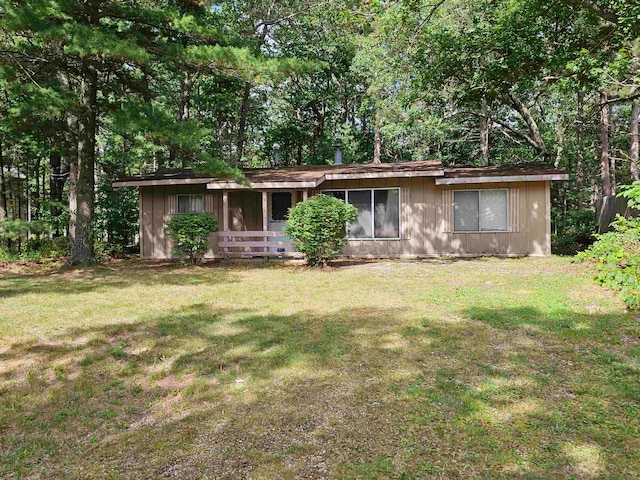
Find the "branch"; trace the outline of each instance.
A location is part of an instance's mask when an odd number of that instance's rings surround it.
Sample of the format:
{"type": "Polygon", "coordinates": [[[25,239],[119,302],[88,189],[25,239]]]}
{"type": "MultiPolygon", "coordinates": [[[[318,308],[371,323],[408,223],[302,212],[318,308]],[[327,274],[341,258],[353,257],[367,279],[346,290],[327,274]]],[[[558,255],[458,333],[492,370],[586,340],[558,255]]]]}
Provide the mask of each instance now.
{"type": "Polygon", "coordinates": [[[621,97],[609,100],[601,105],[609,105],[623,103],[630,102],[639,98],[640,98],[640,92],[639,92],[632,95],[625,97],[621,97]]]}
{"type": "Polygon", "coordinates": [[[578,3],[588,10],[606,21],[618,25],[620,20],[619,17],[615,14],[602,8],[594,2],[590,0],[578,0],[578,3]]]}

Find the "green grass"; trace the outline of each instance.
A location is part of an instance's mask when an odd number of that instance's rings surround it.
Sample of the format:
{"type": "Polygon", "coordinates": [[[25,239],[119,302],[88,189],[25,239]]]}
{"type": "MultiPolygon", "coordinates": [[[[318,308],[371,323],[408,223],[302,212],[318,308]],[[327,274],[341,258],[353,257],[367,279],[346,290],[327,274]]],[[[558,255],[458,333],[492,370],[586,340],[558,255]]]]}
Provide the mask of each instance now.
{"type": "Polygon", "coordinates": [[[216,264],[191,269],[162,263],[122,262],[77,271],[35,267],[0,270],[0,477],[59,478],[303,478],[633,478],[640,469],[640,322],[610,291],[597,286],[581,266],[562,258],[528,259],[341,263],[322,271],[278,263],[216,264]]]}

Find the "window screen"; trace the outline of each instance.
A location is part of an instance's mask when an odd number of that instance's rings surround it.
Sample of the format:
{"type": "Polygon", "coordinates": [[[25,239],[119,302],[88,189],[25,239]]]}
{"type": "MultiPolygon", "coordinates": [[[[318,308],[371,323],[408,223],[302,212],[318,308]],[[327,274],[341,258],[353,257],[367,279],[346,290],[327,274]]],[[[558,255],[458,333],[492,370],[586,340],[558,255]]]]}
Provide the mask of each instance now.
{"type": "Polygon", "coordinates": [[[374,190],[374,229],[376,238],[399,238],[399,190],[395,189],[387,190],[374,190]]]}
{"type": "Polygon", "coordinates": [[[372,227],[372,202],[371,200],[372,190],[357,190],[353,191],[348,191],[347,201],[355,207],[358,211],[358,217],[349,225],[348,229],[349,237],[354,238],[372,238],[373,234],[372,227]]]}
{"type": "Polygon", "coordinates": [[[475,232],[480,230],[479,219],[479,198],[478,191],[454,191],[454,231],[461,232],[475,232]]]}
{"type": "Polygon", "coordinates": [[[507,231],[507,190],[488,190],[480,192],[480,223],[482,231],[507,231]]]}
{"type": "Polygon", "coordinates": [[[482,190],[478,191],[454,191],[454,232],[504,232],[508,231],[507,204],[507,190],[482,190]]]}
{"type": "Polygon", "coordinates": [[[354,206],[358,211],[358,217],[348,227],[348,237],[354,239],[400,239],[400,189],[396,188],[391,189],[347,190],[323,191],[325,195],[340,199],[354,206]]]}
{"type": "Polygon", "coordinates": [[[292,197],[291,192],[275,192],[271,194],[271,219],[274,221],[283,221],[287,219],[288,215],[288,211],[292,205],[292,197]]]}
{"type": "Polygon", "coordinates": [[[177,213],[187,213],[191,212],[202,213],[204,212],[204,195],[200,194],[194,195],[177,195],[177,213]]]}

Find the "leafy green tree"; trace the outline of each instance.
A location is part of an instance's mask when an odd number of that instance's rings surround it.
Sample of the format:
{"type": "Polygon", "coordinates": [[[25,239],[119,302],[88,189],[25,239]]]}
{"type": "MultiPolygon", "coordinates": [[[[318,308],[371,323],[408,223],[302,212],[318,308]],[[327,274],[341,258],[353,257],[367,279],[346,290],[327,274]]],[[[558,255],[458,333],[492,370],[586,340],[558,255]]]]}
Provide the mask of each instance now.
{"type": "Polygon", "coordinates": [[[48,0],[30,0],[23,2],[0,1],[3,36],[2,63],[15,79],[49,91],[63,111],[66,151],[70,166],[69,202],[70,206],[69,233],[75,246],[67,263],[74,265],[93,262],[93,226],[96,156],[99,124],[118,129],[122,136],[148,138],[158,151],[162,151],[161,141],[167,141],[167,150],[183,164],[205,164],[215,172],[227,171],[225,164],[201,146],[204,133],[197,123],[189,119],[190,92],[193,78],[199,70],[232,72],[251,78],[264,71],[263,65],[251,53],[227,39],[209,2],[189,2],[68,0],[63,2],[48,0]],[[171,122],[167,107],[154,110],[157,87],[164,73],[177,71],[182,74],[171,76],[180,84],[177,114],[171,122]],[[114,122],[104,121],[102,112],[113,115],[114,122]],[[38,82],[41,75],[49,80],[44,86],[38,82]],[[128,114],[118,116],[120,110],[128,114]]]}

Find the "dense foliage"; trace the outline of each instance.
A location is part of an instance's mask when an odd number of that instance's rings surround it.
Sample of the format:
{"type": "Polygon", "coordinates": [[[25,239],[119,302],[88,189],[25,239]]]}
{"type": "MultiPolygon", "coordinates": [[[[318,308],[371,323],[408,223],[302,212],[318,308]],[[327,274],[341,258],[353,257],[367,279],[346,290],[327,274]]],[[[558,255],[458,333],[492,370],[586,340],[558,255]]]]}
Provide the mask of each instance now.
{"type": "MultiPolygon", "coordinates": [[[[635,308],[640,308],[640,217],[626,218],[619,216],[612,225],[614,230],[597,236],[596,242],[587,250],[579,255],[580,259],[593,261],[598,272],[596,278],[600,283],[617,291],[628,306],[635,308]]],[[[625,190],[630,204],[636,207],[640,204],[640,182],[635,182],[633,186],[625,190]]]]}
{"type": "Polygon", "coordinates": [[[552,233],[552,250],[555,254],[564,255],[573,255],[586,249],[594,242],[594,233],[597,229],[597,220],[595,212],[591,210],[571,210],[573,211],[563,212],[558,215],[555,221],[555,226],[557,233],[552,233]]]}
{"type": "Polygon", "coordinates": [[[284,228],[284,234],[293,239],[297,250],[304,253],[308,264],[312,266],[325,265],[342,251],[346,243],[347,235],[347,225],[356,218],[357,214],[356,208],[336,198],[324,195],[320,195],[297,204],[290,211],[289,217],[284,228]]]}
{"type": "MultiPolygon", "coordinates": [[[[135,0],[0,0],[0,207],[0,219],[55,222],[55,235],[68,235],[74,246],[69,263],[92,261],[94,241],[103,242],[107,250],[118,251],[135,241],[134,194],[113,192],[108,185],[116,178],[171,167],[197,168],[215,174],[238,175],[236,168],[272,166],[273,144],[279,144],[283,166],[331,163],[334,146],[340,143],[346,162],[397,161],[441,159],[448,165],[479,165],[542,161],[567,169],[572,181],[553,184],[554,245],[566,252],[586,246],[593,203],[602,195],[615,195],[617,184],[629,184],[638,178],[638,142],[640,39],[639,2],[594,0],[562,2],[546,0],[428,0],[370,1],[254,0],[250,1],[135,0]]],[[[29,246],[25,233],[20,238],[3,240],[2,247],[16,255],[29,246]]]]}
{"type": "Polygon", "coordinates": [[[208,246],[209,235],[218,230],[218,222],[216,218],[209,213],[201,213],[191,212],[177,215],[171,218],[167,225],[166,230],[170,237],[175,243],[174,253],[181,256],[184,256],[191,265],[195,265],[207,250],[208,246]]]}

